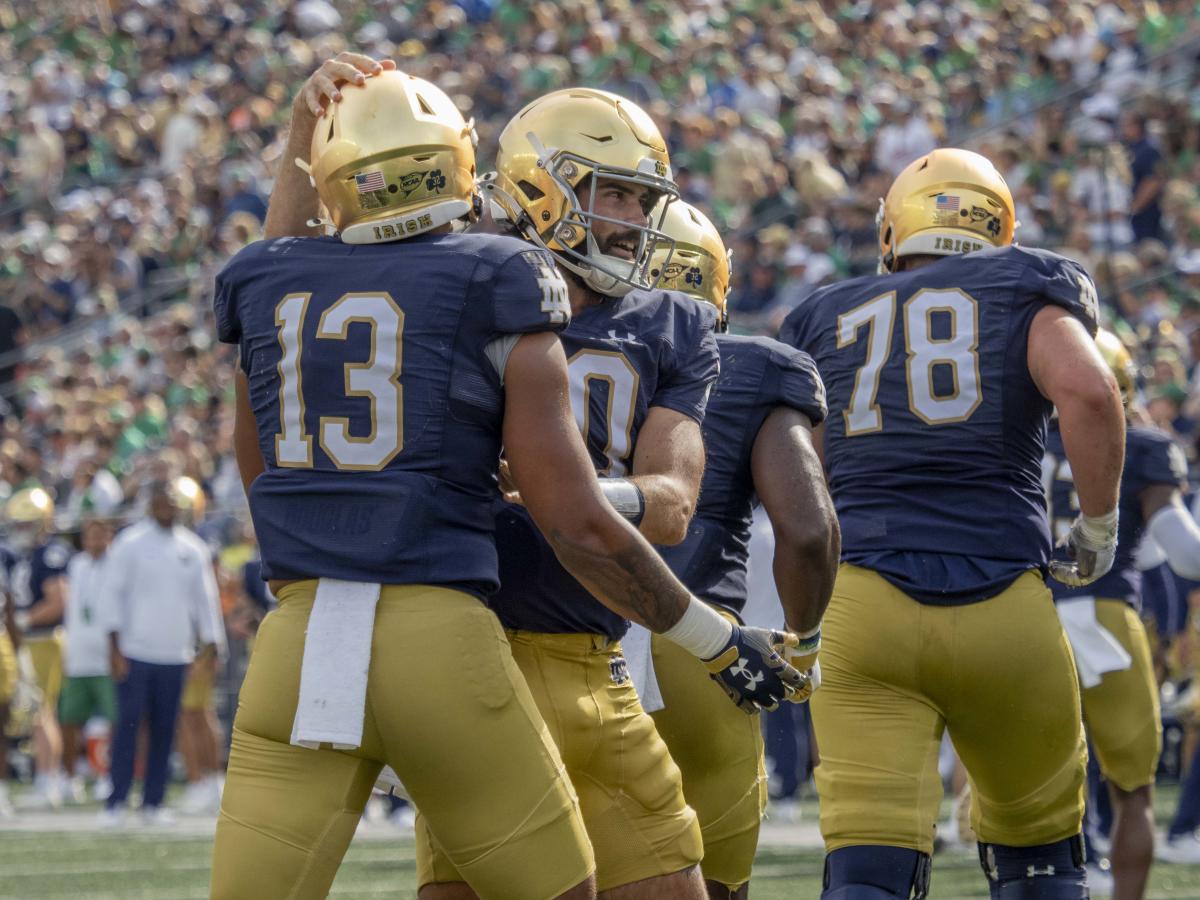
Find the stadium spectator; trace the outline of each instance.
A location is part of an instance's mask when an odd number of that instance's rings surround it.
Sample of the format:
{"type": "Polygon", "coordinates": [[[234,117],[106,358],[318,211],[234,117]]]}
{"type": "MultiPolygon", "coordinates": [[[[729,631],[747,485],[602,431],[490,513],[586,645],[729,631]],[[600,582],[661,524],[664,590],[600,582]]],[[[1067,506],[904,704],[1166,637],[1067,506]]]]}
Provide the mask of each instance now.
{"type": "MultiPolygon", "coordinates": [[[[93,716],[101,717],[110,727],[115,718],[115,697],[110,671],[108,644],[100,609],[106,555],[112,536],[110,524],[94,518],[84,526],[82,534],[83,550],[72,557],[67,568],[67,598],[64,627],[65,633],[64,668],[66,677],[62,691],[60,716],[63,738],[63,765],[67,781],[64,796],[72,802],[81,803],[86,800],[84,780],[78,773],[84,727],[93,716]]],[[[110,789],[106,772],[96,772],[98,796],[105,797],[110,789]]]]}
{"type": "Polygon", "coordinates": [[[112,764],[113,789],[102,815],[104,824],[119,825],[132,780],[139,725],[145,717],[150,731],[141,809],[148,825],[170,823],[171,813],[163,807],[168,771],[168,761],[187,668],[196,657],[196,645],[201,645],[200,655],[215,658],[224,648],[225,640],[209,548],[192,532],[176,522],[182,504],[169,484],[158,482],[148,490],[149,516],[119,535],[112,548],[105,581],[104,624],[109,637],[112,674],[117,686],[117,725],[113,737],[112,764]]]}

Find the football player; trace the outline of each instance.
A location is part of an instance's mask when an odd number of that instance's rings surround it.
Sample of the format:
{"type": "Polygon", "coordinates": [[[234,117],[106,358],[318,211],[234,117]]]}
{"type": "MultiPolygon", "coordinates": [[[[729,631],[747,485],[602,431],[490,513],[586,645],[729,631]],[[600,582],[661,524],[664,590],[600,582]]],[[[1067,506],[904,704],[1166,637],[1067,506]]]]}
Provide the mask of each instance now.
{"type": "MultiPolygon", "coordinates": [[[[804,353],[770,338],[727,335],[726,295],[730,284],[730,262],[720,234],[703,213],[681,200],[669,206],[661,229],[674,241],[673,253],[663,249],[652,260],[651,275],[661,270],[661,287],[682,292],[717,308],[720,373],[709,400],[703,424],[706,465],[696,510],[683,543],[659,551],[688,588],[733,620],[740,621],[747,599],[747,567],[753,507],[762,502],[775,534],[774,573],[788,628],[800,636],[801,646],[790,651],[790,660],[800,671],[812,671],[820,641],[820,620],[832,589],[840,545],[837,521],[810,432],[826,415],[824,388],[813,361],[804,353]]],[[[760,716],[747,717],[720,700],[720,692],[697,661],[656,636],[652,638],[653,668],[664,707],[652,713],[659,732],[682,773],[685,798],[698,814],[704,844],[703,873],[711,900],[746,897],[767,792],[760,716]]]]}
{"type": "Polygon", "coordinates": [[[40,805],[58,807],[62,802],[61,768],[62,740],[57,716],[58,700],[63,681],[63,639],[62,628],[66,598],[66,568],[72,554],[69,546],[52,534],[54,503],[49,494],[41,488],[26,488],[15,493],[5,504],[4,513],[8,528],[8,538],[17,555],[12,562],[8,580],[14,605],[13,620],[31,661],[42,700],[33,731],[37,773],[35,777],[35,802],[40,805]]]}
{"type": "Polygon", "coordinates": [[[8,738],[7,733],[11,704],[18,685],[17,649],[20,645],[20,634],[16,626],[8,581],[8,574],[16,557],[5,543],[0,543],[0,819],[14,816],[14,809],[10,801],[8,786],[8,738]]]}
{"type": "Polygon", "coordinates": [[[821,761],[816,773],[827,854],[824,898],[925,897],[941,788],[937,765],[940,737],[947,728],[973,786],[972,822],[993,899],[1087,897],[1080,835],[1085,766],[1078,691],[1071,653],[1044,580],[1045,573],[1080,586],[1107,573],[1115,553],[1118,487],[1124,449],[1124,419],[1116,383],[1095,345],[1097,300],[1093,282],[1077,264],[1051,253],[1013,246],[1014,208],[1008,187],[988,159],[960,149],[938,149],[918,159],[898,175],[881,206],[879,238],[883,276],[859,278],[821,289],[784,320],[785,340],[813,355],[828,391],[831,414],[824,425],[824,460],[842,531],[842,563],[823,625],[823,684],[811,703],[821,761]],[[1055,405],[1082,512],[1067,534],[1072,560],[1053,562],[1041,471],[1047,420],[1055,405]]]}
{"type": "MultiPolygon", "coordinates": [[[[290,145],[309,170],[337,237],[264,241],[245,248],[218,276],[214,310],[220,339],[240,345],[235,443],[262,554],[263,570],[280,605],[262,624],[242,691],[214,855],[213,896],[324,897],[383,762],[394,768],[425,816],[447,861],[483,896],[501,898],[588,897],[594,892],[592,853],[564,767],[495,617],[481,602],[499,582],[491,512],[501,440],[525,501],[562,562],[621,612],[676,638],[707,659],[735,693],[769,705],[803,680],[770,649],[785,636],[730,627],[680,586],[644,539],[606,503],[570,414],[565,357],[554,333],[571,319],[565,287],[549,255],[514,238],[451,233],[477,211],[472,130],[445,94],[431,84],[369,61],[347,64],[346,82],[358,84],[318,118],[307,104],[327,86],[315,75],[294,104],[290,145]]],[[[270,219],[276,228],[309,201],[296,199],[270,219]]],[[[297,193],[297,179],[285,168],[274,195],[297,193]]]]}
{"type": "MultiPolygon", "coordinates": [[[[1092,584],[1078,587],[1053,583],[1053,593],[1080,666],[1084,720],[1114,803],[1111,856],[1115,900],[1132,900],[1143,897],[1154,851],[1152,791],[1162,742],[1157,686],[1148,639],[1139,614],[1142,574],[1135,566],[1135,555],[1144,534],[1150,534],[1161,545],[1172,569],[1185,578],[1200,578],[1200,530],[1182,503],[1188,470],[1184,454],[1169,436],[1155,428],[1129,423],[1126,433],[1125,462],[1121,480],[1117,553],[1112,570],[1092,584]],[[1107,648],[1115,638],[1125,656],[1112,666],[1095,656],[1096,637],[1107,648]]],[[[1047,480],[1051,521],[1059,538],[1066,538],[1079,509],[1073,472],[1064,450],[1063,435],[1053,422],[1048,436],[1044,475],[1047,480]]],[[[1133,409],[1136,385],[1132,359],[1117,335],[1101,330],[1095,342],[1116,379],[1127,415],[1133,409]]]]}
{"type": "MultiPolygon", "coordinates": [[[[676,194],[664,139],[644,110],[608,92],[578,88],[549,93],[519,111],[500,134],[496,173],[485,182],[494,216],[528,240],[553,252],[568,286],[573,322],[560,336],[567,356],[573,410],[606,497],[652,543],[675,544],[682,540],[695,507],[704,460],[700,423],[719,362],[713,331],[715,312],[676,293],[655,289],[647,268],[654,252],[672,243],[660,230],[662,214],[676,194]]],[[[564,757],[596,855],[599,892],[620,890],[622,897],[703,897],[702,840],[696,815],[684,798],[680,772],[639,700],[619,641],[629,625],[559,564],[525,507],[503,503],[496,518],[501,587],[490,603],[508,632],[517,660],[564,757]]],[[[418,869],[421,882],[449,883],[460,879],[418,827],[418,869]]]]}

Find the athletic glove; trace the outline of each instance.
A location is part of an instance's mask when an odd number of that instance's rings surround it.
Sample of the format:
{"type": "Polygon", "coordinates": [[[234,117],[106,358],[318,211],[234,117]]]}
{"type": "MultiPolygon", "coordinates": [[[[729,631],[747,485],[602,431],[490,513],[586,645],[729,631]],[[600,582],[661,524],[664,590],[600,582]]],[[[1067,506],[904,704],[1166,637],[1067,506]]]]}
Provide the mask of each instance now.
{"type": "Polygon", "coordinates": [[[1061,583],[1074,587],[1085,586],[1099,579],[1110,570],[1114,562],[1117,540],[1117,512],[1115,508],[1110,514],[1095,517],[1080,515],[1074,523],[1068,535],[1058,546],[1066,548],[1070,560],[1051,560],[1049,567],[1050,575],[1061,583]]]}
{"type": "Polygon", "coordinates": [[[808,683],[807,677],[785,662],[779,651],[796,647],[799,639],[791,632],[733,625],[727,644],[717,655],[703,661],[713,679],[720,685],[739,708],[748,713],[776,709],[780,701],[789,699],[796,692],[804,689],[808,683]]]}
{"type": "Polygon", "coordinates": [[[783,655],[787,663],[806,676],[806,684],[787,698],[792,703],[803,703],[808,701],[821,684],[821,669],[817,658],[821,644],[821,633],[819,624],[815,629],[798,636],[798,646],[787,648],[783,655]]]}

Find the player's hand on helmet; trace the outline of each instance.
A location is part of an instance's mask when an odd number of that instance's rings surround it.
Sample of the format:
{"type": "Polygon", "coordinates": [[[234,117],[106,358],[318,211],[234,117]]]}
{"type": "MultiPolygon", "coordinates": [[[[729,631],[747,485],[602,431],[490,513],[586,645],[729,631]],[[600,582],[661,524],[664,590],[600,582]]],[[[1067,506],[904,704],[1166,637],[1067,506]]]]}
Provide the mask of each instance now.
{"type": "Polygon", "coordinates": [[[775,709],[781,701],[789,699],[794,693],[803,689],[806,683],[805,675],[786,663],[781,653],[797,646],[798,638],[790,632],[733,624],[730,636],[724,648],[714,657],[704,660],[712,678],[722,687],[736,705],[747,713],[775,709]]]}
{"type": "Polygon", "coordinates": [[[500,492],[506,502],[523,505],[523,501],[518,488],[512,477],[510,469],[506,459],[501,457],[497,473],[500,492]]]}
{"type": "Polygon", "coordinates": [[[1088,585],[1105,575],[1113,565],[1117,543],[1117,511],[1107,515],[1095,517],[1080,515],[1074,523],[1069,533],[1059,546],[1066,548],[1070,560],[1051,560],[1049,567],[1050,575],[1061,583],[1075,587],[1088,585]]]}
{"type": "Polygon", "coordinates": [[[818,656],[821,645],[821,633],[819,624],[814,630],[797,635],[799,641],[795,647],[786,647],[782,655],[786,662],[806,677],[806,684],[787,698],[791,703],[806,703],[821,684],[821,672],[818,656]]]}
{"type": "Polygon", "coordinates": [[[322,118],[329,103],[339,102],[342,98],[340,87],[347,83],[361,85],[365,82],[366,77],[397,68],[395,62],[388,59],[377,60],[369,56],[344,50],[336,56],[323,62],[319,68],[307,79],[293,102],[293,109],[297,111],[307,111],[315,117],[322,118]]]}

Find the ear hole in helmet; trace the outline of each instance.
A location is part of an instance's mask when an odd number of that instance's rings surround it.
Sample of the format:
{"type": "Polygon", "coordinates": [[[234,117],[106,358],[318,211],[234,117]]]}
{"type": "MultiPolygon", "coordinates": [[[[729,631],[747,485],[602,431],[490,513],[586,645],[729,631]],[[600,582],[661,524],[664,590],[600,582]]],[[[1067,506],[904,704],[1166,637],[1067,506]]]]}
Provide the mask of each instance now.
{"type": "Polygon", "coordinates": [[[919,167],[918,171],[924,171],[929,165],[929,160],[927,156],[922,162],[921,166],[919,167]]]}
{"type": "Polygon", "coordinates": [[[332,139],[334,134],[335,124],[331,115],[331,120],[329,126],[329,128],[326,139],[327,142],[332,141],[332,139]]]}
{"type": "Polygon", "coordinates": [[[885,232],[882,239],[883,244],[890,245],[892,237],[892,229],[890,225],[885,232]]]}
{"type": "Polygon", "coordinates": [[[520,180],[517,184],[528,200],[532,202],[535,202],[544,196],[544,192],[527,180],[520,180]]]}

